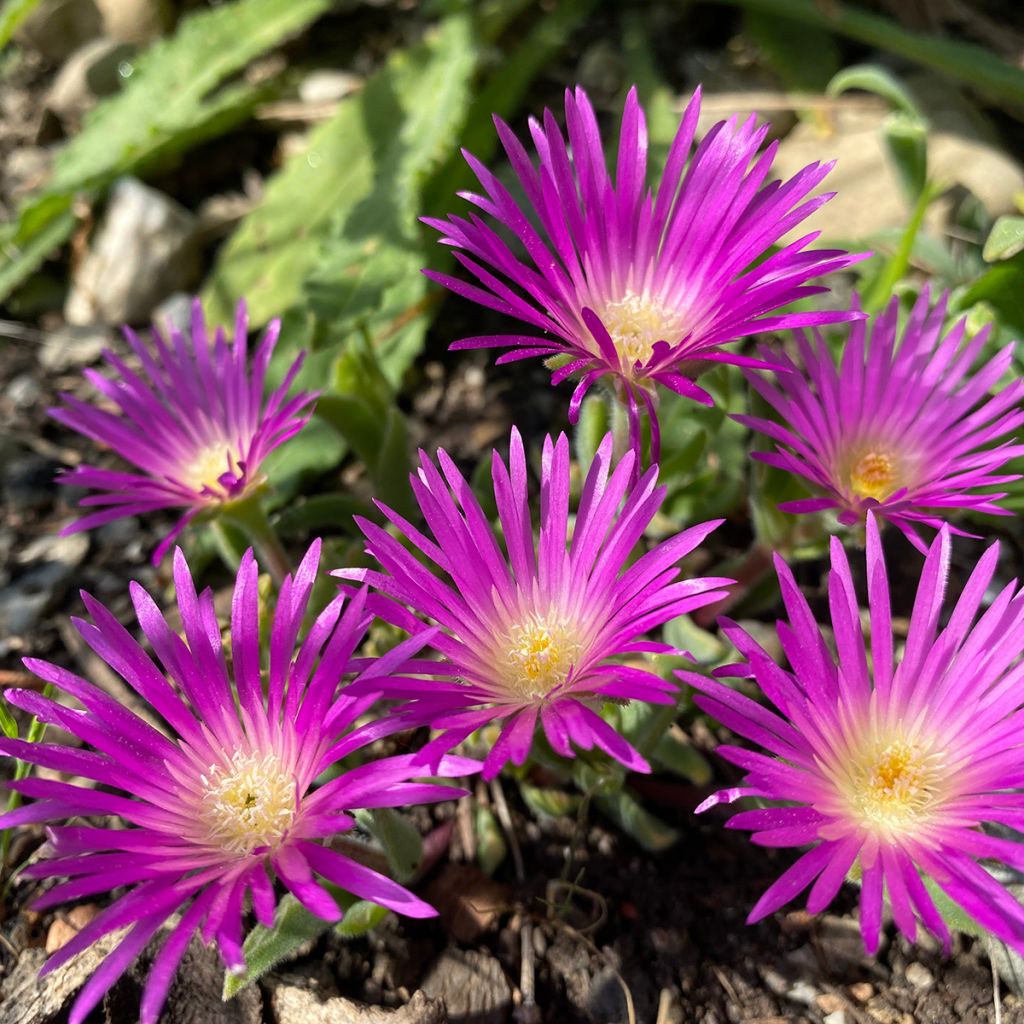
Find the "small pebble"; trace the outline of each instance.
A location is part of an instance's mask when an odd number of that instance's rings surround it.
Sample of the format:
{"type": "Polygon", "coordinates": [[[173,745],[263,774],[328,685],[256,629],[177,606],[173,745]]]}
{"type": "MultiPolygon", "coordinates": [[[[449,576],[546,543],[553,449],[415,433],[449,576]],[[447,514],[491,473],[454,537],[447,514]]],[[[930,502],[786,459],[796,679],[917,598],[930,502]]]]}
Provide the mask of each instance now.
{"type": "Polygon", "coordinates": [[[925,967],[921,963],[913,962],[906,968],[905,975],[908,982],[917,989],[926,989],[931,987],[934,983],[934,975],[925,967]]]}
{"type": "Polygon", "coordinates": [[[5,392],[5,397],[17,408],[28,408],[34,405],[39,401],[42,392],[40,383],[30,374],[22,374],[12,379],[5,392]]]}
{"type": "Polygon", "coordinates": [[[849,991],[852,997],[861,1002],[866,1002],[871,999],[875,992],[873,985],[866,982],[860,982],[849,986],[849,991]]]}

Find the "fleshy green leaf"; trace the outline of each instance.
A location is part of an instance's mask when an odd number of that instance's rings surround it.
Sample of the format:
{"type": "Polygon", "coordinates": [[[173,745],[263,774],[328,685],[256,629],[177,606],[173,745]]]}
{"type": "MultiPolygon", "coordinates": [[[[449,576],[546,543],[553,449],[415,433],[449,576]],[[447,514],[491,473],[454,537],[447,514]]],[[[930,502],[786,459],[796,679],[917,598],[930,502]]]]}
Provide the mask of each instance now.
{"type": "Polygon", "coordinates": [[[1004,215],[997,219],[986,241],[983,252],[983,257],[986,262],[991,263],[1009,259],[1024,251],[1024,217],[1018,216],[1004,215]]]}
{"type": "Polygon", "coordinates": [[[256,924],[244,940],[243,951],[246,967],[242,973],[225,973],[223,997],[227,1001],[278,964],[298,956],[305,945],[332,927],[332,923],[319,918],[303,907],[290,892],[279,901],[273,928],[256,924]]]}
{"type": "Polygon", "coordinates": [[[422,860],[423,852],[423,841],[419,832],[411,822],[393,808],[380,808],[367,811],[355,811],[356,818],[373,836],[383,849],[393,876],[398,882],[406,882],[414,875],[422,860]]]}
{"type": "Polygon", "coordinates": [[[100,102],[87,116],[84,127],[56,157],[52,176],[43,192],[23,205],[16,222],[0,235],[3,257],[0,263],[0,299],[4,298],[55,248],[69,237],[76,221],[70,212],[73,195],[81,191],[101,192],[117,177],[179,155],[198,142],[218,134],[247,117],[255,103],[268,96],[269,83],[253,84],[243,81],[218,88],[257,57],[301,29],[331,6],[331,0],[237,0],[184,17],[174,37],[160,40],[138,58],[121,92],[100,102]]]}
{"type": "Polygon", "coordinates": [[[344,917],[337,924],[321,919],[303,907],[291,893],[286,893],[278,903],[273,928],[268,928],[257,923],[245,938],[243,949],[246,967],[240,974],[225,973],[223,997],[226,1001],[256,981],[278,964],[293,959],[300,954],[306,945],[333,927],[337,935],[350,939],[363,935],[382,921],[389,911],[385,908],[358,898],[329,883],[321,882],[344,910],[344,917]]]}
{"type": "Polygon", "coordinates": [[[507,854],[507,845],[501,828],[494,814],[489,807],[480,804],[476,807],[474,815],[474,827],[476,838],[476,853],[478,865],[487,875],[492,875],[504,860],[507,854]]]}
{"type": "Polygon", "coordinates": [[[925,120],[920,108],[910,91],[906,87],[892,72],[882,66],[863,64],[848,67],[837,73],[828,83],[825,91],[828,96],[837,96],[851,89],[867,91],[887,100],[893,107],[921,123],[925,120]]]}
{"type": "MultiPolygon", "coordinates": [[[[289,159],[280,172],[268,181],[262,204],[247,217],[221,251],[205,292],[215,319],[224,317],[239,296],[249,295],[252,322],[261,323],[300,301],[304,280],[316,270],[321,304],[329,293],[329,274],[339,281],[342,317],[350,321],[360,308],[367,309],[383,287],[396,250],[416,244],[412,231],[422,179],[451,151],[468,102],[470,76],[477,60],[467,17],[447,17],[418,47],[395,52],[359,93],[344,100],[335,115],[311,132],[306,147],[289,159]],[[388,265],[371,270],[364,267],[366,246],[383,248],[388,265]],[[346,246],[340,251],[321,249],[323,242],[341,238],[346,246]]],[[[425,286],[416,281],[417,293],[405,301],[414,306],[425,286]]],[[[406,282],[395,277],[391,286],[406,282]]]]}

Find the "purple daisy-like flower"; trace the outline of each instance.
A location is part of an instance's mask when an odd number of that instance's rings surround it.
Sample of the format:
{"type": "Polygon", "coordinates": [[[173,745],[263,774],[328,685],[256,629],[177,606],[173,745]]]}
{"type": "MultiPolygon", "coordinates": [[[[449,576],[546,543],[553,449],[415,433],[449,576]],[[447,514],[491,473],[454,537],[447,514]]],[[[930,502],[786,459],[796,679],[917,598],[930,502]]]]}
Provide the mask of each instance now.
{"type": "MultiPolygon", "coordinates": [[[[365,592],[333,599],[294,652],[318,568],[319,541],[281,588],[269,633],[267,673],[261,671],[257,567],[250,551],[239,568],[231,612],[231,665],[228,669],[211,591],[197,592],[180,548],[175,553],[174,574],[184,639],[171,628],[147,592],[133,583],[131,595],[143,633],[159,659],[159,666],[102,604],[82,594],[93,622],[74,621],[84,640],[145,702],[147,719],[135,714],[93,684],[58,666],[26,658],[28,668],[82,706],[74,710],[29,690],[7,690],[9,702],[79,738],[83,748],[0,738],[0,751],[28,762],[95,781],[104,790],[37,777],[13,782],[11,788],[35,801],[0,817],[0,828],[72,818],[114,816],[125,826],[57,825],[48,830],[52,855],[24,869],[23,877],[68,879],[49,889],[35,904],[40,909],[125,886],[129,888],[47,961],[46,974],[103,936],[125,928],[130,929],[87,982],[70,1015],[71,1024],[79,1024],[173,914],[181,914],[157,954],[142,997],[142,1024],[155,1023],[181,958],[193,933],[215,941],[229,970],[243,969],[242,918],[247,899],[259,923],[272,926],[276,902],[269,869],[312,914],[337,921],[343,913],[315,876],[410,917],[431,916],[434,910],[393,881],[324,845],[323,840],[355,826],[349,811],[449,799],[462,793],[447,786],[409,781],[425,773],[409,754],[367,762],[315,787],[318,776],[368,739],[350,727],[375,699],[372,693],[355,698],[337,690],[370,621],[365,592]]],[[[423,642],[418,637],[364,668],[362,681],[378,684],[423,642]]],[[[451,757],[437,766],[439,775],[465,774],[480,763],[451,757]]]]}
{"type": "Polygon", "coordinates": [[[775,142],[758,155],[770,126],[732,120],[714,125],[691,155],[700,111],[700,89],[688,103],[657,189],[647,187],[647,138],[645,118],[634,88],[628,94],[622,120],[614,181],[610,176],[594,111],[582,88],[565,98],[567,142],[550,111],[529,124],[539,166],[504,121],[495,118],[498,134],[525,195],[525,209],[495,175],[470,154],[464,154],[486,194],[461,194],[516,240],[514,246],[481,215],[428,220],[477,283],[429,271],[427,275],[462,296],[523,321],[544,335],[481,336],[458,340],[452,348],[510,347],[498,363],[536,356],[565,356],[568,360],[553,372],[552,383],[580,375],[570,406],[570,420],[575,423],[584,394],[601,376],[612,375],[629,409],[634,447],[639,444],[639,409],[644,405],[652,422],[652,461],[657,461],[656,384],[710,405],[711,395],[694,383],[697,369],[708,361],[763,365],[721,347],[757,331],[849,320],[861,314],[843,311],[777,313],[781,306],[828,289],[807,282],[861,259],[839,250],[806,249],[819,233],[812,232],[768,255],[773,245],[832,196],[808,197],[830,171],[831,164],[808,166],[788,181],[765,183],[775,154],[775,142]]]}
{"type": "Polygon", "coordinates": [[[778,624],[778,637],[790,667],[783,670],[743,629],[725,620],[722,628],[748,664],[729,667],[728,674],[751,676],[772,706],[768,708],[718,681],[687,672],[678,674],[698,690],[697,705],[764,752],[723,745],[718,752],[747,772],[739,787],[718,793],[697,810],[749,795],[779,804],[734,814],[727,827],[752,831],[752,842],[774,847],[811,846],[760,898],[747,920],[754,923],[810,888],[806,908],[816,914],[828,906],[851,871],[860,868],[860,928],[868,952],[878,949],[884,893],[898,928],[913,942],[919,921],[949,947],[950,933],[925,883],[927,878],[977,922],[1020,952],[1024,952],[1024,907],[977,862],[989,858],[1024,870],[1024,845],[985,833],[984,823],[1024,828],[1024,662],[1024,593],[1013,580],[981,611],[997,563],[998,545],[992,545],[975,566],[943,629],[939,623],[950,563],[951,531],[944,525],[927,554],[902,655],[895,654],[888,582],[876,522],[868,515],[866,551],[870,644],[866,649],[850,568],[841,544],[833,538],[828,590],[836,652],[834,656],[786,564],[775,558],[788,621],[778,624]]]}
{"type": "Polygon", "coordinates": [[[60,482],[105,492],[83,498],[81,506],[101,508],[65,527],[64,534],[87,529],[124,517],[176,506],[188,510],[152,555],[154,564],[158,563],[190,520],[205,509],[242,498],[261,482],[259,467],[268,454],[302,429],[309,419],[315,395],[303,392],[287,399],[287,393],[303,359],[299,355],[281,384],[264,403],[263,391],[267,368],[279,334],[280,322],[272,320],[249,367],[246,306],[239,302],[231,345],[220,327],[210,339],[198,298],[193,305],[190,337],[171,327],[169,341],[153,326],[151,349],[127,326],[124,331],[128,344],[141,363],[141,375],[110,350],[103,357],[116,376],[112,379],[91,369],[84,372],[99,393],[119,408],[119,414],[96,407],[65,393],[60,396],[66,406],[50,409],[50,414],[66,426],[106,446],[142,471],[136,474],[81,465],[60,478],[60,482]]]}
{"type": "Polygon", "coordinates": [[[371,605],[380,615],[417,637],[429,626],[417,616],[429,617],[441,628],[429,641],[445,660],[420,662],[418,670],[441,678],[386,682],[383,695],[402,700],[399,716],[443,731],[420,752],[427,758],[450,749],[488,723],[501,723],[500,735],[484,761],[483,776],[493,778],[506,762],[524,763],[539,723],[556,753],[572,758],[572,743],[586,751],[596,746],[631,769],[649,771],[646,762],[597,712],[605,699],[672,703],[675,685],[628,661],[643,652],[676,653],[669,645],[644,639],[650,630],[720,598],[731,580],[716,578],[679,579],[678,561],[694,549],[721,521],[698,525],[658,545],[629,564],[629,558],[665,497],[654,466],[634,486],[630,483],[636,456],[630,451],[613,468],[611,435],[605,438],[586,477],[569,542],[570,457],[566,436],[544,442],[541,477],[539,539],[535,542],[529,505],[526,457],[520,434],[512,429],[509,466],[494,452],[491,471],[504,549],[469,485],[443,449],[437,455],[440,470],[424,453],[412,486],[431,535],[427,536],[385,506],[382,511],[430,565],[424,565],[388,532],[367,520],[357,520],[382,571],[340,570],[336,575],[369,583],[385,596],[371,605]]]}
{"type": "Polygon", "coordinates": [[[803,513],[838,507],[840,521],[848,525],[861,521],[868,509],[896,524],[922,553],[927,548],[914,527],[919,522],[938,529],[947,513],[958,508],[1003,515],[1011,514],[994,503],[1006,494],[981,490],[1019,479],[1019,475],[996,472],[1009,460],[1024,453],[1024,445],[999,440],[1024,423],[1024,380],[1018,379],[993,394],[993,389],[1012,364],[1012,343],[973,372],[991,333],[987,326],[965,342],[965,318],[943,335],[948,296],[945,292],[933,308],[926,288],[915,303],[903,331],[899,332],[897,299],[869,326],[864,322],[854,323],[838,366],[820,333],[812,342],[801,333],[797,336],[802,368],[783,354],[772,353],[792,372],[777,374],[774,383],[753,372],[747,374],[753,387],[779,413],[782,423],[750,416],[734,417],[777,442],[776,452],[754,453],[753,458],[806,478],[823,496],[780,504],[782,511],[803,513]]]}

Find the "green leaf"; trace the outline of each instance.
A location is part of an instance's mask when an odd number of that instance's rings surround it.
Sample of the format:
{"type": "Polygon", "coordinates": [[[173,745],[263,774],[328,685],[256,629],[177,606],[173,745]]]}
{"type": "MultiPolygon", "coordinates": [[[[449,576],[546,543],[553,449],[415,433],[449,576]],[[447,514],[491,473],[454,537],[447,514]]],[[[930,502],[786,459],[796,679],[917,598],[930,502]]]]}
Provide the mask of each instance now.
{"type": "Polygon", "coordinates": [[[71,237],[77,222],[68,197],[52,196],[26,211],[29,215],[11,231],[0,232],[0,302],[40,267],[47,258],[71,237]]]}
{"type": "Polygon", "coordinates": [[[1001,321],[1019,333],[1024,331],[1024,289],[1020,288],[1024,270],[1024,251],[1012,257],[995,264],[964,290],[954,293],[957,310],[965,310],[980,302],[985,302],[997,312],[1001,321]]]}
{"type": "Polygon", "coordinates": [[[319,918],[303,907],[290,892],[279,901],[272,929],[257,923],[250,931],[242,945],[246,967],[241,973],[225,973],[223,997],[227,1001],[278,964],[298,956],[305,945],[332,927],[333,923],[319,918]]]}
{"type": "Polygon", "coordinates": [[[301,954],[305,946],[331,928],[343,938],[353,938],[363,935],[382,921],[388,912],[386,908],[357,898],[331,883],[321,882],[322,886],[329,891],[344,912],[342,920],[336,923],[321,919],[303,907],[291,893],[286,893],[278,903],[272,928],[256,924],[246,937],[243,946],[245,969],[237,974],[226,972],[223,990],[223,999],[228,1000],[260,978],[278,964],[293,959],[301,954]]]}
{"type": "Polygon", "coordinates": [[[422,860],[423,852],[423,842],[420,833],[410,821],[394,809],[386,807],[367,811],[356,811],[355,815],[360,824],[369,831],[382,847],[394,878],[400,882],[406,882],[414,875],[422,860]]]}
{"type": "Polygon", "coordinates": [[[728,645],[715,634],[697,625],[689,615],[681,615],[669,621],[664,628],[664,638],[666,643],[670,644],[678,650],[692,655],[700,666],[709,666],[719,664],[729,650],[728,645]]]}
{"type": "Polygon", "coordinates": [[[387,908],[366,900],[354,900],[345,912],[343,919],[334,928],[335,933],[345,939],[352,939],[361,937],[382,922],[389,912],[387,908]]]}
{"type": "Polygon", "coordinates": [[[339,465],[347,449],[345,440],[325,422],[314,417],[300,433],[268,455],[260,467],[273,486],[275,492],[270,504],[274,507],[294,498],[308,480],[327,472],[339,465]]]}
{"type": "Polygon", "coordinates": [[[474,828],[476,839],[476,855],[479,866],[487,875],[492,875],[504,860],[507,854],[507,846],[503,832],[494,814],[489,807],[480,804],[476,806],[474,817],[474,828]]]}
{"type": "Polygon", "coordinates": [[[0,698],[0,730],[9,738],[14,739],[18,739],[18,726],[16,721],[7,708],[6,700],[0,698]]]}
{"type": "Polygon", "coordinates": [[[848,67],[837,73],[826,86],[826,95],[837,96],[851,89],[867,91],[887,100],[895,109],[920,122],[924,122],[925,118],[916,100],[900,79],[887,69],[879,65],[863,64],[848,67]]]}
{"type": "Polygon", "coordinates": [[[997,219],[986,241],[983,252],[983,257],[986,262],[993,263],[1011,258],[1024,250],[1024,217],[1008,215],[1004,215],[997,219]]]}
{"type": "Polygon", "coordinates": [[[75,221],[70,212],[73,196],[80,191],[102,191],[118,176],[139,171],[181,153],[198,142],[220,133],[247,116],[255,103],[266,96],[271,85],[237,82],[217,91],[225,81],[245,68],[252,60],[295,33],[331,6],[331,0],[237,0],[183,18],[174,37],[160,40],[138,58],[121,92],[100,102],[87,117],[84,126],[56,156],[52,177],[42,193],[22,206],[16,224],[0,234],[0,301],[55,248],[69,237],[75,221]]]}
{"type": "Polygon", "coordinates": [[[646,810],[629,790],[623,789],[613,794],[595,794],[594,799],[597,806],[644,849],[653,853],[663,852],[675,844],[681,836],[679,832],[646,810]]]}
{"type": "Polygon", "coordinates": [[[651,758],[658,766],[676,774],[699,786],[708,785],[711,781],[713,773],[710,764],[703,755],[686,740],[680,729],[674,728],[665,733],[652,751],[651,758]]]}
{"type": "Polygon", "coordinates": [[[5,47],[19,26],[38,5],[41,0],[6,0],[0,11],[0,48],[5,47]]]}
{"type": "Polygon", "coordinates": [[[104,184],[113,177],[136,170],[175,137],[189,137],[198,121],[220,107],[214,90],[257,57],[299,31],[332,6],[331,0],[236,0],[184,17],[173,37],[158,41],[138,59],[122,92],[100,103],[88,116],[81,132],[75,136],[55,162],[51,191],[76,190],[104,184]]]}
{"type": "Polygon", "coordinates": [[[580,796],[560,789],[537,787],[523,780],[518,780],[519,789],[525,803],[535,817],[559,819],[576,813],[581,800],[580,796]]]}
{"type": "Polygon", "coordinates": [[[329,288],[325,274],[333,272],[343,290],[341,315],[352,319],[356,300],[361,306],[379,290],[384,270],[376,268],[364,282],[358,262],[365,262],[360,246],[385,246],[389,265],[396,248],[411,242],[420,182],[453,147],[468,102],[469,80],[477,59],[466,17],[447,18],[417,47],[396,52],[360,93],[345,100],[333,117],[313,130],[304,149],[293,156],[267,184],[262,204],[245,219],[222,249],[205,291],[214,319],[223,318],[241,295],[249,296],[252,322],[262,323],[300,301],[304,280],[316,270],[321,301],[329,288]],[[321,248],[322,243],[341,237],[349,246],[343,253],[321,248]]]}

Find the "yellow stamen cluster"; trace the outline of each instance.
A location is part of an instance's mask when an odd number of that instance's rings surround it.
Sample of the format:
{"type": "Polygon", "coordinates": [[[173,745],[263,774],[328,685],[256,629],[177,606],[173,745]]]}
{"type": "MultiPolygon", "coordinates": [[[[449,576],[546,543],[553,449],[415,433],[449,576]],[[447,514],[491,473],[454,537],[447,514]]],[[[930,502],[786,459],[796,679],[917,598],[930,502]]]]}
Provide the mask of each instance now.
{"type": "Polygon", "coordinates": [[[229,470],[229,460],[232,467],[237,465],[237,461],[226,443],[222,442],[205,448],[199,451],[188,466],[180,475],[181,482],[197,493],[207,487],[220,495],[225,492],[218,479],[229,470]]]}
{"type": "Polygon", "coordinates": [[[639,295],[630,291],[621,300],[607,304],[601,313],[601,319],[616,347],[630,368],[636,363],[645,364],[650,360],[654,346],[659,341],[665,341],[672,346],[679,341],[682,330],[681,318],[677,313],[667,308],[656,299],[646,294],[639,295]]]}
{"type": "Polygon", "coordinates": [[[853,767],[849,779],[849,801],[854,812],[869,830],[888,833],[904,831],[922,823],[922,818],[937,801],[943,776],[939,757],[920,743],[899,738],[873,745],[853,767]]]}
{"type": "Polygon", "coordinates": [[[870,450],[859,457],[854,463],[850,472],[850,486],[857,498],[871,498],[881,501],[898,489],[897,482],[898,473],[896,461],[890,453],[883,451],[870,450]]]}
{"type": "Polygon", "coordinates": [[[276,755],[236,751],[227,765],[213,765],[201,778],[203,790],[200,814],[208,842],[231,853],[247,854],[260,847],[273,846],[280,842],[291,825],[296,811],[296,787],[294,779],[284,768],[276,755]]]}
{"type": "Polygon", "coordinates": [[[543,697],[565,681],[571,668],[576,664],[581,650],[581,644],[568,624],[555,617],[546,618],[534,616],[525,622],[511,627],[503,644],[504,658],[499,668],[503,688],[512,696],[527,699],[543,697]]]}

